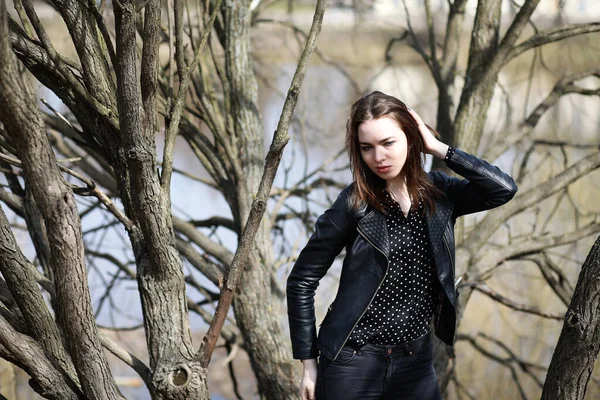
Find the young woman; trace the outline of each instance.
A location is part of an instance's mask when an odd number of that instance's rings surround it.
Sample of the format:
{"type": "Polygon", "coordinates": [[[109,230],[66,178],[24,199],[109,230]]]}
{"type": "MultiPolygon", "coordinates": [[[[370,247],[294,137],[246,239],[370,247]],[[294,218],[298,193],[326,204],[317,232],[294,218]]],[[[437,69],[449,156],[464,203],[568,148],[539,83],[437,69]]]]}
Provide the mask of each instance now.
{"type": "Polygon", "coordinates": [[[454,345],[457,294],[455,286],[454,221],[460,216],[500,206],[512,198],[518,189],[510,176],[483,160],[440,142],[418,115],[398,99],[380,92],[373,92],[357,101],[352,107],[347,126],[346,141],[354,182],[341,192],[333,205],[318,218],[314,233],[300,254],[287,281],[288,314],[294,358],[303,360],[304,372],[300,387],[302,399],[362,399],[441,399],[432,360],[432,347],[429,334],[432,317],[435,334],[448,345],[454,345]],[[319,282],[344,247],[346,251],[337,294],[321,325],[318,337],[315,322],[314,295],[319,282]],[[466,179],[450,177],[441,172],[426,173],[423,168],[424,153],[445,160],[446,166],[466,179]]]}

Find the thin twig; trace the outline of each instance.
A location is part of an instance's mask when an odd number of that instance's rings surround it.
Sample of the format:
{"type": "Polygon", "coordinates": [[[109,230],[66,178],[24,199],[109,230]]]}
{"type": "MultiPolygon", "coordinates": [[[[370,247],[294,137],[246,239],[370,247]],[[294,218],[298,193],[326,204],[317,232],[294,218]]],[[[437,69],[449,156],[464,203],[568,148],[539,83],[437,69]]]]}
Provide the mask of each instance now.
{"type": "Polygon", "coordinates": [[[564,321],[564,315],[552,314],[541,311],[535,308],[518,303],[492,290],[490,287],[483,283],[473,282],[467,282],[460,285],[470,287],[486,295],[496,301],[514,310],[531,314],[546,318],[560,321],[564,321]]]}
{"type": "Polygon", "coordinates": [[[316,45],[316,39],[320,31],[327,0],[318,0],[315,11],[312,26],[301,58],[291,83],[276,130],[267,155],[262,177],[237,249],[231,264],[226,284],[222,286],[221,295],[214,318],[203,340],[203,344],[196,355],[201,361],[203,366],[207,367],[232,301],[234,292],[241,274],[241,266],[245,264],[253,244],[256,233],[265,210],[274,178],[280,162],[283,150],[289,140],[288,129],[304,77],[306,73],[308,60],[316,45]]]}
{"type": "MultiPolygon", "coordinates": [[[[129,232],[134,226],[133,222],[120,210],[117,207],[96,185],[94,182],[80,174],[68,168],[59,165],[60,170],[80,180],[86,184],[87,188],[73,188],[74,193],[85,196],[95,196],[101,203],[105,205],[110,212],[121,222],[129,232]]],[[[22,168],[22,164],[21,161],[13,157],[0,153],[0,159],[13,165],[22,168]]]]}

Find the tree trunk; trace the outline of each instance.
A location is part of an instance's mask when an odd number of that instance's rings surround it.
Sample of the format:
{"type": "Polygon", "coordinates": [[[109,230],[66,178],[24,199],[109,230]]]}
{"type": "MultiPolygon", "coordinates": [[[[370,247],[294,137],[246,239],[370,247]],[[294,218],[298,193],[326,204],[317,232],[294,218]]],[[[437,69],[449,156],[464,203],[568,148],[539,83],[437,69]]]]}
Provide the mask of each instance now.
{"type": "MultiPolygon", "coordinates": [[[[18,67],[9,42],[9,32],[5,4],[2,0],[0,6],[0,101],[3,105],[0,109],[0,118],[21,159],[26,187],[33,194],[45,224],[52,260],[50,264],[55,277],[57,308],[55,312],[65,336],[66,347],[75,367],[84,395],[90,399],[120,399],[121,395],[112,376],[100,342],[92,308],[86,269],[81,224],[72,190],[62,176],[46,134],[44,121],[39,111],[33,89],[28,80],[19,74],[18,67]]],[[[58,346],[58,337],[48,339],[55,350],[58,346]]],[[[59,357],[64,360],[63,364],[67,365],[66,355],[61,351],[59,357]]],[[[9,335],[5,328],[4,335],[9,335]]]]}
{"type": "MultiPolygon", "coordinates": [[[[292,399],[298,397],[291,358],[291,350],[285,338],[277,305],[273,305],[274,301],[282,301],[272,294],[271,282],[273,265],[271,234],[267,227],[267,219],[264,217],[256,236],[256,245],[251,255],[249,264],[243,272],[233,304],[237,324],[242,334],[262,398],[277,400],[282,399],[292,399]]],[[[229,34],[226,46],[226,61],[227,73],[231,87],[231,112],[233,116],[234,131],[240,142],[240,158],[245,175],[241,181],[237,183],[238,216],[241,226],[247,220],[250,208],[261,179],[264,163],[263,129],[257,109],[258,101],[258,89],[250,52],[250,38],[249,34],[251,13],[249,7],[249,1],[226,2],[224,7],[226,30],[236,34],[229,34]]]]}
{"type": "MultiPolygon", "coordinates": [[[[129,233],[136,259],[137,275],[143,313],[150,368],[152,373],[149,389],[153,399],[186,400],[209,399],[207,384],[207,371],[196,358],[190,332],[182,261],[176,247],[169,204],[162,191],[156,171],[154,132],[147,129],[152,129],[154,116],[148,116],[142,105],[140,85],[137,78],[136,7],[133,1],[123,1],[118,7],[114,7],[117,32],[116,55],[117,99],[121,132],[118,153],[119,186],[125,209],[136,225],[129,233]]],[[[149,76],[158,71],[148,71],[149,76]]]]}
{"type": "Polygon", "coordinates": [[[591,376],[596,359],[600,350],[600,237],[598,237],[582,267],[572,300],[565,316],[565,322],[552,358],[544,386],[541,399],[546,400],[558,399],[565,400],[584,399],[588,382],[591,376]]]}

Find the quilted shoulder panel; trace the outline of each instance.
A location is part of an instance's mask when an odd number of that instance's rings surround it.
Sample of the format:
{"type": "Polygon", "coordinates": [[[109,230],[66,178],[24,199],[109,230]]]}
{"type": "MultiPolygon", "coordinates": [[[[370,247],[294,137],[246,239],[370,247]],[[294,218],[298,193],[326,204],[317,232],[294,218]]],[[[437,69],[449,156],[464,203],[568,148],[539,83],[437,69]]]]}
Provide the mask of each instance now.
{"type": "Polygon", "coordinates": [[[453,208],[451,203],[445,202],[436,202],[436,209],[435,213],[427,218],[427,224],[430,243],[432,249],[435,255],[439,250],[443,234],[446,226],[452,215],[453,208]]]}
{"type": "Polygon", "coordinates": [[[358,226],[360,230],[374,246],[378,247],[385,255],[389,260],[389,240],[385,218],[382,214],[373,210],[360,220],[358,226]]]}

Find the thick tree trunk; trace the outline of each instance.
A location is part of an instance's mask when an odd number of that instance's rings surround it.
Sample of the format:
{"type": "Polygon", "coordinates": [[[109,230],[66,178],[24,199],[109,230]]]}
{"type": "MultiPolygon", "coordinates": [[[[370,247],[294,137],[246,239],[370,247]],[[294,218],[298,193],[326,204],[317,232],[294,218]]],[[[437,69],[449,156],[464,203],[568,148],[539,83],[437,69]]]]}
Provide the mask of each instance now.
{"type": "MultiPolygon", "coordinates": [[[[143,108],[137,70],[136,35],[136,5],[131,1],[124,1],[114,8],[117,31],[117,99],[121,132],[118,154],[119,185],[126,210],[136,225],[129,232],[137,264],[137,278],[140,292],[150,367],[152,371],[150,390],[153,399],[186,400],[209,399],[207,384],[207,371],[196,358],[190,331],[182,261],[176,247],[169,204],[162,191],[156,170],[153,115],[143,108]]],[[[157,71],[146,71],[147,79],[157,71]]]]}
{"type": "Polygon", "coordinates": [[[255,263],[250,268],[243,272],[243,281],[239,292],[234,299],[234,307],[237,323],[242,333],[255,375],[257,379],[261,398],[273,400],[297,398],[297,384],[294,379],[294,370],[291,357],[291,349],[287,346],[281,324],[281,318],[274,313],[274,308],[271,304],[273,297],[269,278],[270,274],[265,266],[255,263]]]}
{"type": "Polygon", "coordinates": [[[10,229],[9,221],[0,205],[0,261],[0,270],[14,299],[17,304],[29,331],[28,333],[40,343],[61,369],[73,382],[78,383],[74,367],[63,346],[58,328],[43,298],[38,285],[34,276],[35,267],[31,265],[21,252],[15,238],[10,229]]]}
{"type": "MultiPolygon", "coordinates": [[[[274,299],[271,286],[272,270],[271,237],[267,227],[267,222],[264,218],[256,237],[256,246],[250,258],[250,262],[243,274],[233,304],[236,320],[242,334],[258,384],[260,394],[263,398],[276,400],[296,398],[297,391],[292,364],[291,353],[282,328],[280,315],[276,312],[280,307],[273,305],[274,299]]],[[[230,32],[226,46],[226,59],[227,73],[231,87],[231,111],[233,115],[233,132],[238,135],[241,163],[245,175],[238,185],[238,217],[241,225],[246,221],[263,172],[264,158],[263,130],[257,108],[258,102],[258,89],[250,52],[250,16],[249,1],[227,2],[224,9],[226,30],[230,32]]]]}
{"type": "Polygon", "coordinates": [[[583,399],[600,349],[600,237],[598,237],[582,267],[572,300],[565,316],[565,322],[551,361],[542,394],[541,400],[551,400],[555,399],[568,400],[583,399]]]}
{"type": "MultiPolygon", "coordinates": [[[[112,376],[100,342],[91,304],[84,253],[81,225],[72,190],[62,177],[49,143],[33,90],[28,80],[20,76],[8,37],[8,25],[4,0],[0,4],[0,100],[3,105],[0,109],[0,118],[22,161],[25,181],[38,205],[46,227],[49,246],[52,260],[50,264],[55,277],[57,307],[55,311],[66,339],[66,347],[75,367],[84,395],[90,399],[120,399],[121,395],[112,376]]],[[[48,339],[56,349],[58,345],[56,337],[48,339]]],[[[66,362],[65,356],[57,356],[66,362]]]]}
{"type": "Polygon", "coordinates": [[[465,82],[456,116],[454,127],[455,136],[452,145],[459,146],[467,152],[475,153],[482,133],[487,113],[492,97],[497,79],[497,71],[489,72],[489,64],[497,49],[499,38],[501,7],[501,0],[483,0],[478,2],[478,6],[471,38],[468,66],[465,82]]]}

